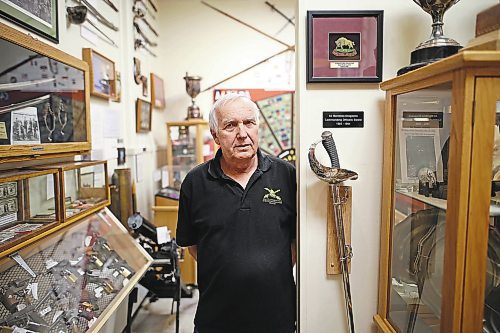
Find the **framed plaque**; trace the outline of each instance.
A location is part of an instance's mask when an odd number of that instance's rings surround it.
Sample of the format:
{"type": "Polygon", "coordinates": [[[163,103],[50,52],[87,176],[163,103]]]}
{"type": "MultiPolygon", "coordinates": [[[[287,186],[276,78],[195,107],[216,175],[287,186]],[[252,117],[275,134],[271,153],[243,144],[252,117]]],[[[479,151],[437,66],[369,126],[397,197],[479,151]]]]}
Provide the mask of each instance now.
{"type": "Polygon", "coordinates": [[[82,54],[83,60],[89,64],[90,72],[90,82],[91,80],[90,91],[91,95],[107,99],[114,99],[116,94],[115,88],[116,86],[115,65],[113,61],[101,54],[90,48],[82,48],[82,54]]]}
{"type": "Polygon", "coordinates": [[[307,18],[308,25],[307,52],[307,82],[382,82],[383,11],[308,11],[307,18]]]}
{"type": "Polygon", "coordinates": [[[1,16],[35,33],[48,39],[53,42],[58,43],[58,4],[56,0],[33,1],[34,0],[2,0],[0,3],[0,16],[1,16]]]}

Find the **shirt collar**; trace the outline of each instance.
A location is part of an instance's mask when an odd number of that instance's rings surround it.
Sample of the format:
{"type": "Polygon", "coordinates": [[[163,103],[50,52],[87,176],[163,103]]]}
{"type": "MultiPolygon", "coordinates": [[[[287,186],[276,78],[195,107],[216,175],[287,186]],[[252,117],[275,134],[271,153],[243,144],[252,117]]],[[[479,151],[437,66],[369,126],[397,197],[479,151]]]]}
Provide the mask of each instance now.
{"type": "MultiPolygon", "coordinates": [[[[208,174],[214,178],[221,178],[226,177],[224,174],[220,165],[220,161],[222,157],[222,150],[218,149],[215,156],[209,163],[208,168],[208,174]]],[[[257,152],[258,163],[257,170],[264,172],[268,171],[271,167],[272,161],[267,154],[262,153],[260,149],[258,149],[257,152]]]]}

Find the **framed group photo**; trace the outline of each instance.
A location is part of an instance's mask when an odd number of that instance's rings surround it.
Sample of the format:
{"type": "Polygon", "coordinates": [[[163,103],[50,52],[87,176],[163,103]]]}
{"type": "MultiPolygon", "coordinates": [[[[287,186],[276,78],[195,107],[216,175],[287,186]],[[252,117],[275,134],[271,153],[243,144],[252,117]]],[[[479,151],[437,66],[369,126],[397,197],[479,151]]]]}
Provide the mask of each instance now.
{"type": "Polygon", "coordinates": [[[383,11],[307,11],[307,83],[324,82],[330,83],[339,82],[382,82],[383,11]]]}
{"type": "Polygon", "coordinates": [[[107,99],[114,99],[116,95],[116,79],[115,66],[114,62],[103,55],[90,48],[84,48],[82,51],[83,60],[89,64],[90,72],[90,93],[91,95],[107,99]]]}
{"type": "Polygon", "coordinates": [[[151,131],[152,117],[152,105],[148,101],[138,98],[136,102],[136,132],[141,133],[147,132],[151,131]]]}
{"type": "Polygon", "coordinates": [[[58,28],[58,19],[57,0],[40,0],[36,1],[30,0],[0,0],[0,15],[16,24],[50,40],[55,43],[59,43],[58,28]]]}

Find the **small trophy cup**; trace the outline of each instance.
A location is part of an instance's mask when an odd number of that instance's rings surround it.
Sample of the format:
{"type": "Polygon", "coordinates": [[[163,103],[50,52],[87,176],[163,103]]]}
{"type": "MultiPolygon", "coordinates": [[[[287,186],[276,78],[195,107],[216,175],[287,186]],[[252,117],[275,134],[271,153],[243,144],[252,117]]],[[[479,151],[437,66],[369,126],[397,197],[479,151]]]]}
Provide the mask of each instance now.
{"type": "Polygon", "coordinates": [[[186,82],[186,91],[192,99],[192,104],[188,108],[187,119],[198,118],[203,118],[199,107],[195,103],[194,99],[200,92],[200,82],[202,78],[199,76],[189,76],[187,72],[184,78],[186,82]]]}
{"type": "Polygon", "coordinates": [[[431,15],[433,22],[431,35],[429,39],[419,44],[413,52],[411,52],[411,65],[402,68],[397,72],[397,76],[421,67],[433,62],[457,53],[462,46],[459,43],[452,39],[444,36],[443,31],[443,16],[446,11],[460,0],[412,0],[416,3],[425,11],[431,15]]]}

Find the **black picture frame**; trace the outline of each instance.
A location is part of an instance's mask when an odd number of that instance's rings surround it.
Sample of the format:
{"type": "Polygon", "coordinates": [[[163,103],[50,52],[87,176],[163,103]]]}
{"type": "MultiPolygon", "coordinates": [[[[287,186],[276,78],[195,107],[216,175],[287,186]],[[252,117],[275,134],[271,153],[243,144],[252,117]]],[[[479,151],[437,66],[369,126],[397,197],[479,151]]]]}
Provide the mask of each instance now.
{"type": "Polygon", "coordinates": [[[307,11],[307,83],[334,83],[343,82],[348,83],[371,82],[382,82],[383,46],[383,10],[371,10],[367,11],[307,11]]]}
{"type": "Polygon", "coordinates": [[[57,44],[59,43],[58,6],[58,0],[42,0],[37,2],[30,0],[5,0],[0,2],[0,16],[24,28],[57,44]]]}

